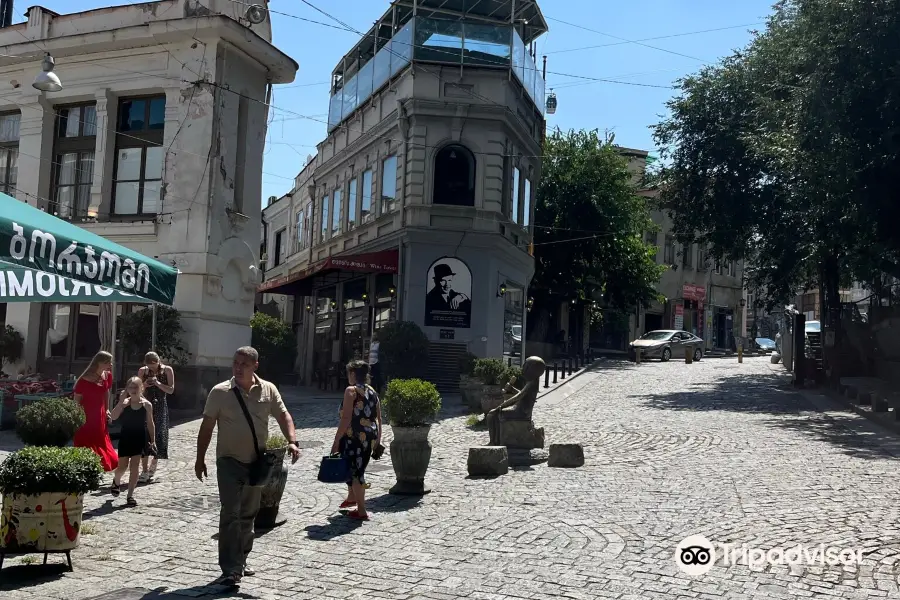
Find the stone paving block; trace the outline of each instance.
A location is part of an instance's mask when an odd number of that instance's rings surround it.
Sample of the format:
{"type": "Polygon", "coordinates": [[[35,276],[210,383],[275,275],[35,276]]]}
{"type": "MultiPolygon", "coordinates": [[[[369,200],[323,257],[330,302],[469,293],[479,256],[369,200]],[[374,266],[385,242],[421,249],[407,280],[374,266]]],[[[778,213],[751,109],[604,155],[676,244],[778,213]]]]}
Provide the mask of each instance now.
{"type": "Polygon", "coordinates": [[[549,453],[548,466],[560,468],[575,468],[582,467],[585,463],[584,453],[581,444],[551,444],[549,448],[549,453]]]}
{"type": "Polygon", "coordinates": [[[509,464],[507,450],[506,446],[481,446],[479,447],[471,447],[468,451],[467,470],[469,475],[475,477],[490,477],[508,474],[509,464]]]}

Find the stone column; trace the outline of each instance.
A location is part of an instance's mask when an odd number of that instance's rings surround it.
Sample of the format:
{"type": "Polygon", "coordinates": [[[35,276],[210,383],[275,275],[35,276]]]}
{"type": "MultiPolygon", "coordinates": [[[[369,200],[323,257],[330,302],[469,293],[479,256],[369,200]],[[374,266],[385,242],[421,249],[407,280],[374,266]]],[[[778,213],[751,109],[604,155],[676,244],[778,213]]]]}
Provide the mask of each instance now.
{"type": "Polygon", "coordinates": [[[97,91],[95,95],[96,101],[96,130],[95,155],[89,212],[96,211],[100,220],[108,220],[108,215],[111,213],[114,165],[115,157],[116,125],[118,113],[117,98],[106,88],[97,91]]]}
{"type": "Polygon", "coordinates": [[[34,206],[45,208],[49,206],[50,183],[54,158],[52,146],[54,126],[54,114],[53,107],[45,97],[35,92],[35,94],[24,96],[19,104],[21,113],[19,140],[18,172],[15,195],[18,199],[34,206]]]}

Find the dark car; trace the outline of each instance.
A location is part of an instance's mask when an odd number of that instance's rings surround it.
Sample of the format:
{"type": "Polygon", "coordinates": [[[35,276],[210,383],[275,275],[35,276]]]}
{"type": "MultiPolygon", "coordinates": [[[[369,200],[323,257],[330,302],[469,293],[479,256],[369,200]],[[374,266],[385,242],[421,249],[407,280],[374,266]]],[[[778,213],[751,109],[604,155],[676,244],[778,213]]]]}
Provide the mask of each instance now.
{"type": "Polygon", "coordinates": [[[693,359],[699,361],[703,356],[703,339],[686,331],[672,330],[656,330],[647,333],[631,343],[629,349],[629,355],[633,361],[636,355],[636,351],[640,349],[642,358],[658,358],[665,362],[669,360],[674,356],[681,357],[685,356],[685,348],[693,349],[693,359]]]}

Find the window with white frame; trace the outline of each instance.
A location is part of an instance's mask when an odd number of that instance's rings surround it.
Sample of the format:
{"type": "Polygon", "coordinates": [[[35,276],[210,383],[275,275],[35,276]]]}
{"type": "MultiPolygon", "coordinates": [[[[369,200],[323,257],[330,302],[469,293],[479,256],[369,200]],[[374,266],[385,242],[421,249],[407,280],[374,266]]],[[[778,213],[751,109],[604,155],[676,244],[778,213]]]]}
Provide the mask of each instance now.
{"type": "Polygon", "coordinates": [[[373,179],[373,171],[370,169],[363,172],[362,177],[361,202],[361,223],[364,224],[374,219],[375,214],[372,207],[373,179]]]}
{"type": "Polygon", "coordinates": [[[334,189],[332,196],[332,219],[331,236],[333,237],[338,236],[341,232],[341,223],[342,193],[341,189],[334,189]]]}
{"type": "Polygon", "coordinates": [[[520,191],[519,193],[521,172],[518,167],[514,167],[512,172],[511,197],[511,209],[510,220],[516,223],[520,222],[519,221],[520,191]]]}
{"type": "Polygon", "coordinates": [[[305,217],[304,209],[300,209],[296,214],[297,246],[298,250],[304,247],[305,230],[304,223],[304,215],[305,217]]]}
{"type": "Polygon", "coordinates": [[[321,209],[321,220],[320,243],[330,238],[329,206],[330,208],[330,196],[326,194],[323,198],[321,209]]]}
{"type": "Polygon", "coordinates": [[[124,98],[119,101],[116,134],[116,157],[114,166],[113,213],[118,216],[139,215],[155,215],[159,212],[162,174],[164,159],[163,139],[165,116],[165,96],[124,98]]]}
{"type": "Polygon", "coordinates": [[[17,186],[18,158],[19,153],[20,121],[21,117],[20,113],[0,114],[0,191],[12,196],[16,196],[17,186]]]}
{"type": "Polygon", "coordinates": [[[524,182],[523,203],[523,213],[522,224],[525,228],[529,227],[531,221],[530,217],[531,217],[532,198],[531,181],[527,177],[524,182]]]}
{"type": "Polygon", "coordinates": [[[353,229],[357,226],[358,183],[357,177],[350,180],[348,187],[347,212],[346,219],[346,230],[349,231],[353,229]]]}
{"type": "Polygon", "coordinates": [[[90,191],[92,186],[96,140],[96,112],[95,103],[81,105],[60,107],[56,109],[56,126],[54,144],[53,187],[51,193],[52,203],[51,210],[55,215],[66,219],[87,217],[90,203],[90,191]]]}
{"type": "Polygon", "coordinates": [[[392,212],[396,209],[397,193],[397,156],[391,156],[383,159],[382,168],[381,214],[387,214],[392,212]]]}

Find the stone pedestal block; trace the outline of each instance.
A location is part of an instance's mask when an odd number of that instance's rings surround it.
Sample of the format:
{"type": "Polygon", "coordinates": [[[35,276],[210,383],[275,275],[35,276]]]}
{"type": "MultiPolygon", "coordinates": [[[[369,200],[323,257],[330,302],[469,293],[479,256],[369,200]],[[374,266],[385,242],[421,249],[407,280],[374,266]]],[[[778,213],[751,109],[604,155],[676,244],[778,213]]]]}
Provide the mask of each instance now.
{"type": "Polygon", "coordinates": [[[548,466],[562,468],[576,468],[584,465],[585,461],[582,445],[578,444],[551,444],[549,448],[549,457],[548,466]]]}
{"type": "Polygon", "coordinates": [[[504,420],[500,422],[501,436],[501,444],[510,448],[520,448],[525,449],[544,448],[545,442],[544,428],[535,428],[532,421],[504,420]]]}
{"type": "Polygon", "coordinates": [[[490,477],[508,474],[509,461],[506,447],[500,446],[485,446],[483,447],[473,447],[469,449],[467,465],[469,475],[475,477],[490,477]]]}

